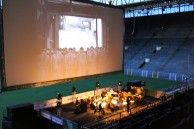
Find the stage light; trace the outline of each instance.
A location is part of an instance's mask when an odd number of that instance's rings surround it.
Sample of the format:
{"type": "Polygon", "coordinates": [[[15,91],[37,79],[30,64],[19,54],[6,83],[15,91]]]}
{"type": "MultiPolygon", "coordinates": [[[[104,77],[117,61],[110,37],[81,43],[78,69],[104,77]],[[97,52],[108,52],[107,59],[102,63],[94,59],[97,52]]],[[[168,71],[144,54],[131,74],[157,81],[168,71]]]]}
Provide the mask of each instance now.
{"type": "Polygon", "coordinates": [[[118,86],[122,86],[122,82],[120,81],[119,80],[118,86]]]}
{"type": "Polygon", "coordinates": [[[120,80],[118,84],[118,90],[117,88],[118,92],[122,90],[122,82],[120,80]]]}
{"type": "Polygon", "coordinates": [[[96,89],[99,89],[100,87],[100,86],[99,82],[96,82],[96,89]]]}
{"type": "Polygon", "coordinates": [[[72,87],[72,92],[76,92],[76,88],[74,87],[72,87]]]}
{"type": "Polygon", "coordinates": [[[61,100],[62,99],[62,95],[59,93],[57,93],[57,100],[61,100]]]}

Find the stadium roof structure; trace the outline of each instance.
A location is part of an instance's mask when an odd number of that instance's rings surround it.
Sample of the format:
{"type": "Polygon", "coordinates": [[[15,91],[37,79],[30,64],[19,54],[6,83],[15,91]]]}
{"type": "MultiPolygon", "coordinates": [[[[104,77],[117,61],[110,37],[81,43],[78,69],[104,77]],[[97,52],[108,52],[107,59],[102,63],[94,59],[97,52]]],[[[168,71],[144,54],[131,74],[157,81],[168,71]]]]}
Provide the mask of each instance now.
{"type": "Polygon", "coordinates": [[[190,3],[194,4],[194,0],[47,0],[45,1],[57,3],[70,2],[78,4],[82,3],[85,4],[90,4],[103,6],[107,7],[123,9],[126,11],[127,10],[134,10],[138,8],[139,8],[143,9],[156,7],[161,6],[170,6],[179,4],[190,3]]]}
{"type": "Polygon", "coordinates": [[[112,7],[125,9],[126,7],[135,6],[141,5],[158,2],[165,1],[163,0],[72,0],[70,1],[75,1],[79,2],[88,3],[96,5],[107,6],[112,7]]]}
{"type": "Polygon", "coordinates": [[[110,4],[114,6],[123,6],[133,4],[141,4],[149,2],[152,2],[156,0],[90,0],[92,1],[99,2],[105,4],[110,4]]]}
{"type": "Polygon", "coordinates": [[[99,2],[105,4],[110,4],[116,6],[120,6],[132,4],[139,4],[147,2],[153,1],[155,0],[89,0],[92,1],[99,2]]]}
{"type": "Polygon", "coordinates": [[[127,9],[129,8],[144,6],[141,8],[147,8],[147,6],[155,7],[156,6],[166,5],[170,5],[186,3],[190,3],[194,2],[194,0],[65,0],[68,1],[72,1],[87,3],[96,5],[107,6],[115,8],[127,9]]]}

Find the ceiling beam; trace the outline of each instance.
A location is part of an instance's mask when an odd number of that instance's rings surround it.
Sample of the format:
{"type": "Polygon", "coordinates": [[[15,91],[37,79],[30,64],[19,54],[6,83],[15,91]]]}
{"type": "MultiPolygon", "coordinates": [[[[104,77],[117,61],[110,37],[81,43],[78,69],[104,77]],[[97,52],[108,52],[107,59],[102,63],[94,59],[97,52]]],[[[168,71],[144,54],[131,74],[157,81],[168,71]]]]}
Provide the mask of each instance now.
{"type": "Polygon", "coordinates": [[[70,0],[72,1],[84,3],[96,5],[106,7],[114,8],[119,9],[123,9],[122,6],[114,6],[111,4],[107,4],[93,1],[89,0],[70,0]]]}

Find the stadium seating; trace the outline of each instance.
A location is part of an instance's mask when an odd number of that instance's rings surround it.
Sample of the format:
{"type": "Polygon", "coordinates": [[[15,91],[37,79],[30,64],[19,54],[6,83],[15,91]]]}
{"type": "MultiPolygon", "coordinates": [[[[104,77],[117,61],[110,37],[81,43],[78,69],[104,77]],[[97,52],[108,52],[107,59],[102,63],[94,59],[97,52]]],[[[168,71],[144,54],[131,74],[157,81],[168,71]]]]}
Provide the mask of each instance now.
{"type": "MultiPolygon", "coordinates": [[[[178,16],[172,16],[174,17],[167,16],[151,18],[139,19],[136,20],[137,23],[141,22],[145,24],[136,24],[136,33],[130,38],[126,39],[125,43],[128,47],[124,54],[124,70],[131,69],[138,69],[152,71],[157,71],[173,73],[188,74],[194,76],[194,71],[190,69],[194,64],[194,43],[193,45],[194,39],[194,30],[193,21],[190,15],[185,15],[182,19],[178,16]],[[150,62],[145,64],[144,65],[145,58],[150,58],[150,62]],[[162,49],[160,51],[156,51],[156,46],[161,46],[162,49]]],[[[126,33],[130,33],[130,31],[126,29],[126,33]]]]}

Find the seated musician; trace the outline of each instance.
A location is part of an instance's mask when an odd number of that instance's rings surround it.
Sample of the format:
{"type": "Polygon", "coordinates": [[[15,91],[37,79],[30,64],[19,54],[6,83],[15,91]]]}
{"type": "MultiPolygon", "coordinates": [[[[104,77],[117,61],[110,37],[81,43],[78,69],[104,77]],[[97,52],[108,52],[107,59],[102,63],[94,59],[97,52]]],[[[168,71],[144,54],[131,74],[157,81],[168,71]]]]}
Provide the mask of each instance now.
{"type": "Polygon", "coordinates": [[[95,105],[94,98],[92,96],[90,103],[90,109],[93,110],[95,109],[95,105]]]}
{"type": "Polygon", "coordinates": [[[114,93],[114,89],[112,87],[109,92],[111,93],[109,94],[113,94],[114,93]]]}
{"type": "Polygon", "coordinates": [[[81,112],[80,103],[78,96],[76,99],[75,106],[75,113],[78,114],[81,112]]]}
{"type": "Polygon", "coordinates": [[[109,105],[109,109],[110,107],[112,114],[114,111],[114,104],[110,103],[109,105]]]}
{"type": "Polygon", "coordinates": [[[103,98],[106,96],[107,92],[106,88],[102,91],[101,96],[103,98]]]}
{"type": "Polygon", "coordinates": [[[99,112],[103,114],[104,116],[105,113],[103,108],[102,107],[101,102],[99,105],[99,112]]]}
{"type": "Polygon", "coordinates": [[[135,95],[136,93],[136,88],[134,87],[132,87],[130,91],[132,95],[135,95]]]}
{"type": "Polygon", "coordinates": [[[76,108],[77,109],[78,109],[80,104],[79,99],[77,96],[75,104],[76,108]]]}
{"type": "Polygon", "coordinates": [[[119,100],[122,100],[123,96],[122,95],[122,91],[119,91],[118,94],[119,100]]]}

